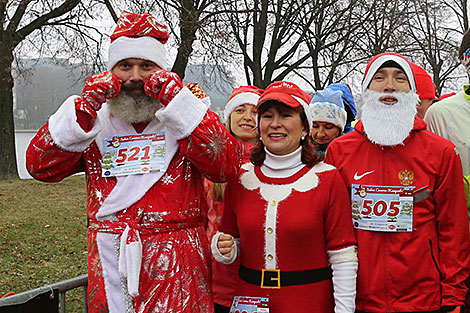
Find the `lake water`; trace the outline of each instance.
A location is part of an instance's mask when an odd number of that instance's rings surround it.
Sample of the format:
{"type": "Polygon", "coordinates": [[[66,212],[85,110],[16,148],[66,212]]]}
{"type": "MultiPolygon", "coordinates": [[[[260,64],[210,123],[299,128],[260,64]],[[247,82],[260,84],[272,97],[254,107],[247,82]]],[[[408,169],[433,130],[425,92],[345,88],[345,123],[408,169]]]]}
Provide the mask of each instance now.
{"type": "Polygon", "coordinates": [[[26,169],[25,160],[25,153],[29,143],[36,133],[36,131],[22,131],[18,132],[15,132],[15,139],[16,157],[17,161],[18,173],[21,179],[30,179],[32,178],[28,173],[26,169]]]}

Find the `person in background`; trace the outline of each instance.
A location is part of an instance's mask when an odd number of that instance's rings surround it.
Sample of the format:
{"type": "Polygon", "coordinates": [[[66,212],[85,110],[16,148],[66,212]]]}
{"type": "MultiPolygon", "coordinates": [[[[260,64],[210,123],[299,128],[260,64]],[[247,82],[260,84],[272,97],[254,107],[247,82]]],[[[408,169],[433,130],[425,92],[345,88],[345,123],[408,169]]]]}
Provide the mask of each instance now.
{"type": "Polygon", "coordinates": [[[438,99],[438,101],[440,101],[446,98],[456,95],[456,93],[455,92],[451,92],[446,94],[441,95],[438,99]]]}
{"type": "Polygon", "coordinates": [[[167,27],[148,14],[138,14],[123,12],[112,35],[109,53],[108,71],[89,76],[81,96],[70,96],[31,141],[26,154],[27,168],[32,177],[45,182],[57,182],[68,176],[84,171],[86,175],[88,234],[88,313],[105,312],[115,313],[128,312],[213,312],[213,302],[210,281],[210,250],[204,226],[206,201],[202,177],[221,182],[228,180],[238,172],[242,158],[240,147],[214,113],[207,109],[208,105],[182,84],[177,74],[167,71],[165,44],[169,36],[167,27]]]}
{"type": "Polygon", "coordinates": [[[353,95],[350,86],[346,84],[334,83],[329,85],[324,89],[338,90],[342,92],[342,97],[344,108],[347,114],[346,123],[344,127],[343,134],[350,133],[348,132],[355,130],[352,124],[355,120],[357,112],[357,110],[353,95]]]}
{"type": "Polygon", "coordinates": [[[433,104],[436,99],[435,87],[431,76],[427,73],[425,69],[418,65],[410,62],[413,73],[416,86],[416,91],[419,97],[420,101],[417,110],[417,115],[419,118],[424,119],[425,114],[429,107],[433,104]]]}
{"type": "Polygon", "coordinates": [[[328,147],[325,162],[334,165],[340,172],[351,193],[351,207],[358,245],[359,268],[358,272],[356,306],[358,312],[459,312],[464,303],[466,291],[465,281],[470,271],[470,246],[469,231],[461,173],[461,164],[454,145],[449,141],[427,130],[425,122],[416,116],[419,101],[410,62],[401,55],[389,52],[376,55],[368,62],[362,83],[361,120],[355,125],[355,130],[336,139],[328,147]]]}
{"type": "Polygon", "coordinates": [[[357,266],[356,249],[346,186],[335,168],[320,161],[321,157],[316,154],[308,137],[312,123],[308,108],[310,97],[292,82],[279,81],[270,84],[259,100],[256,108],[260,140],[252,151],[250,163],[245,163],[236,178],[227,183],[224,199],[224,210],[220,231],[212,239],[212,251],[216,260],[225,263],[230,263],[239,258],[240,266],[235,295],[269,298],[269,309],[271,313],[291,312],[354,312],[354,304],[357,266]]]}
{"type": "Polygon", "coordinates": [[[309,113],[311,114],[312,122],[311,138],[315,144],[316,152],[321,155],[324,155],[329,144],[333,139],[338,137],[342,134],[346,124],[347,116],[343,103],[343,94],[340,90],[327,89],[318,91],[312,99],[309,105],[309,113]]]}
{"type": "MultiPolygon", "coordinates": [[[[456,146],[459,153],[463,171],[463,176],[467,205],[470,214],[470,83],[463,86],[461,91],[454,95],[446,98],[441,101],[435,103],[428,111],[424,119],[428,126],[429,130],[453,142],[456,146]]],[[[459,59],[470,77],[470,29],[463,36],[459,50],[459,59]]]]}
{"type": "MultiPolygon", "coordinates": [[[[256,121],[255,105],[264,91],[254,86],[241,86],[232,90],[232,94],[225,107],[223,117],[229,132],[239,141],[243,143],[244,159],[243,163],[249,162],[250,152],[254,145],[258,140],[256,121]]],[[[228,313],[234,297],[234,290],[238,273],[239,261],[229,264],[225,264],[218,262],[213,259],[212,266],[212,286],[213,292],[215,313],[228,313]]],[[[219,228],[221,218],[223,213],[223,198],[225,187],[225,183],[213,183],[207,180],[205,182],[207,187],[209,208],[208,215],[209,222],[207,232],[209,241],[219,228]]]]}

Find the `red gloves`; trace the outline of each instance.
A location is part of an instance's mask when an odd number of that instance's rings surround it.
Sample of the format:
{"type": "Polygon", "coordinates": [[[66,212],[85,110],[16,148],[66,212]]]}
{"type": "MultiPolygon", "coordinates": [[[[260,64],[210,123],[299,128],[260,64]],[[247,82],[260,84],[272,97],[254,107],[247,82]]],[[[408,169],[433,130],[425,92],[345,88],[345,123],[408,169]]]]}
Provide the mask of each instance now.
{"type": "Polygon", "coordinates": [[[82,100],[93,109],[96,111],[100,110],[103,103],[108,99],[115,97],[120,94],[121,88],[121,81],[114,73],[110,72],[102,72],[104,73],[95,74],[89,77],[86,83],[82,92],[82,100]]]}
{"type": "Polygon", "coordinates": [[[168,104],[176,95],[183,87],[181,80],[177,74],[163,69],[159,69],[154,71],[148,76],[144,85],[144,89],[146,94],[151,97],[160,101],[162,105],[167,106],[168,104]]]}
{"type": "Polygon", "coordinates": [[[77,121],[85,131],[89,131],[91,128],[91,123],[90,118],[97,118],[97,111],[101,109],[102,104],[108,99],[112,98],[120,94],[121,86],[121,80],[114,74],[110,72],[102,72],[104,73],[95,74],[89,77],[82,92],[82,97],[75,99],[75,107],[77,111],[77,121]]]}

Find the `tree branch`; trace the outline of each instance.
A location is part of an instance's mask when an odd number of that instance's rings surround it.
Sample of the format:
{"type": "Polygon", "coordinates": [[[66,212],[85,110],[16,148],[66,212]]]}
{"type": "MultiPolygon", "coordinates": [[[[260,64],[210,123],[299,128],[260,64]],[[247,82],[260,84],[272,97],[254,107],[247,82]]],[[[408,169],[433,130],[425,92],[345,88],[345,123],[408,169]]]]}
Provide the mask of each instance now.
{"type": "Polygon", "coordinates": [[[66,0],[63,4],[51,11],[37,18],[17,32],[22,38],[26,37],[35,30],[40,28],[50,20],[54,18],[58,17],[74,9],[80,2],[80,0],[66,0]]]}

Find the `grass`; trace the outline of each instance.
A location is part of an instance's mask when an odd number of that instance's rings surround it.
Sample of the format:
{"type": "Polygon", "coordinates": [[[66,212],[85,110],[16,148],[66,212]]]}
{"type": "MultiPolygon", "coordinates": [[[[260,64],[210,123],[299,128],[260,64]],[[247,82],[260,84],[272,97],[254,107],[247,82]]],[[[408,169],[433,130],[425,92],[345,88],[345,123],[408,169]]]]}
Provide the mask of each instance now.
{"type": "MultiPolygon", "coordinates": [[[[59,183],[44,183],[33,180],[0,180],[0,296],[12,291],[18,293],[87,273],[86,231],[86,202],[85,175],[77,175],[65,179],[59,183]]],[[[81,288],[67,294],[67,312],[80,312],[82,303],[81,288]]]]}

